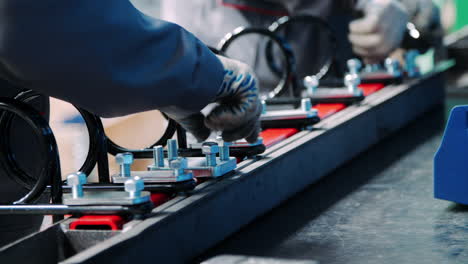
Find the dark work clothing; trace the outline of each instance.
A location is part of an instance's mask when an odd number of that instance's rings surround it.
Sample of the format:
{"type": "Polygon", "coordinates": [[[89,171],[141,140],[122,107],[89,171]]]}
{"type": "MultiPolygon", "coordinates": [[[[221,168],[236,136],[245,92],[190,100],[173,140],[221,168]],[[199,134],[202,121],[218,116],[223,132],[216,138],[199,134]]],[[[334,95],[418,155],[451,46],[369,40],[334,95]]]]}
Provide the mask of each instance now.
{"type": "Polygon", "coordinates": [[[177,105],[193,112],[197,112],[213,100],[223,79],[223,68],[219,61],[205,45],[179,26],[146,16],[133,7],[128,0],[85,0],[73,1],[51,0],[1,0],[0,5],[0,74],[19,86],[35,90],[73,103],[90,111],[105,117],[118,116],[177,105]]]}
{"type": "MultiPolygon", "coordinates": [[[[177,25],[146,16],[133,7],[129,0],[81,0],[75,1],[53,0],[0,0],[0,78],[5,79],[16,86],[37,91],[46,95],[62,99],[104,117],[114,117],[148,110],[182,108],[187,113],[197,112],[213,101],[219,89],[224,76],[222,64],[209,49],[191,34],[177,25]]],[[[24,124],[16,122],[11,142],[23,167],[34,175],[38,173],[40,157],[36,157],[35,139],[24,124]]],[[[42,217],[8,217],[0,216],[0,245],[34,230],[40,225],[42,217]]],[[[0,203],[9,203],[24,195],[27,190],[16,183],[0,167],[0,203]]],[[[19,90],[11,88],[6,85],[0,85],[0,96],[13,97],[19,90]]],[[[37,106],[41,112],[47,109],[47,98],[42,98],[37,106]]]]}

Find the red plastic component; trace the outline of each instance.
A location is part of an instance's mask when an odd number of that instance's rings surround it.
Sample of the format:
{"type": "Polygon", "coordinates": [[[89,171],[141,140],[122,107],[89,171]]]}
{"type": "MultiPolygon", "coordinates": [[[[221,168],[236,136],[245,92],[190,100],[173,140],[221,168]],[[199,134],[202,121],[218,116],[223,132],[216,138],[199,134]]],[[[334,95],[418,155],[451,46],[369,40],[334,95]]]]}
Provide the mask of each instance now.
{"type": "Polygon", "coordinates": [[[279,129],[267,129],[262,132],[261,132],[260,136],[263,138],[263,142],[266,147],[269,147],[282,141],[286,139],[299,132],[299,130],[294,128],[289,128],[281,129],[277,128],[279,129]]]}
{"type": "Polygon", "coordinates": [[[318,114],[321,119],[327,118],[328,117],[346,108],[346,105],[344,104],[340,104],[337,103],[333,104],[318,104],[313,107],[318,110],[318,114]]]}
{"type": "Polygon", "coordinates": [[[367,96],[380,90],[384,88],[386,86],[383,84],[362,84],[359,86],[363,91],[365,96],[367,96]]]}
{"type": "Polygon", "coordinates": [[[79,218],[71,223],[70,222],[69,228],[72,230],[84,229],[105,230],[121,230],[126,220],[122,217],[117,215],[90,215],[84,216],[79,218]]]}
{"type": "Polygon", "coordinates": [[[151,194],[150,198],[153,203],[156,207],[163,204],[168,201],[171,200],[172,197],[168,194],[164,193],[151,193],[151,194]]]}
{"type": "MultiPolygon", "coordinates": [[[[318,110],[319,114],[319,117],[322,119],[326,118],[346,108],[346,104],[318,104],[313,107],[318,110]]],[[[367,96],[376,92],[384,88],[386,86],[383,84],[362,84],[359,86],[363,91],[364,95],[367,96]]]]}

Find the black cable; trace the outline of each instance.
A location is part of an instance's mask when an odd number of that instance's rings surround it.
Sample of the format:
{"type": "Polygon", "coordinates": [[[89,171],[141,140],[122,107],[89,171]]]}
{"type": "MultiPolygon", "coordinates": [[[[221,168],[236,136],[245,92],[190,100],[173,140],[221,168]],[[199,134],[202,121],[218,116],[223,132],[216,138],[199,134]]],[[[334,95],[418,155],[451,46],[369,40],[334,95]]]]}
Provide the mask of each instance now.
{"type": "MultiPolygon", "coordinates": [[[[336,52],[338,49],[338,42],[336,38],[335,34],[333,30],[326,21],[318,17],[310,15],[300,15],[296,16],[288,16],[282,17],[273,23],[268,29],[276,34],[293,24],[298,23],[306,23],[318,26],[326,33],[331,45],[330,50],[332,53],[330,57],[324,64],[317,73],[312,73],[309,75],[315,75],[319,80],[323,78],[329,71],[332,66],[336,60],[336,52]]],[[[272,43],[270,40],[267,44],[265,51],[265,55],[267,60],[267,64],[272,72],[273,72],[279,77],[281,73],[280,67],[275,63],[273,53],[273,48],[272,43]]]]}
{"type": "Polygon", "coordinates": [[[243,36],[248,35],[261,35],[267,37],[271,41],[278,45],[282,54],[285,59],[285,69],[281,73],[281,79],[278,85],[265,96],[264,100],[270,99],[278,96],[282,95],[287,92],[289,87],[290,95],[293,95],[297,85],[295,74],[295,58],[292,49],[286,41],[279,37],[273,32],[267,29],[259,28],[239,28],[228,34],[219,42],[218,47],[219,51],[223,54],[225,53],[233,42],[243,36]]]}
{"type": "MultiPolygon", "coordinates": [[[[31,126],[42,147],[40,151],[43,158],[44,164],[35,183],[28,186],[29,192],[24,196],[13,203],[16,204],[26,204],[31,203],[39,199],[46,189],[47,184],[52,185],[51,194],[52,203],[57,204],[62,202],[62,187],[59,155],[58,148],[53,133],[46,120],[33,108],[27,104],[11,98],[2,98],[0,100],[0,109],[2,112],[0,119],[1,126],[0,127],[1,131],[0,144],[1,151],[0,160],[6,171],[7,175],[11,177],[20,171],[10,171],[18,168],[15,158],[11,151],[11,147],[9,143],[11,123],[14,116],[18,116],[31,126]]],[[[31,177],[23,175],[21,175],[27,179],[31,177]]],[[[31,183],[26,181],[25,184],[31,183]]]]}

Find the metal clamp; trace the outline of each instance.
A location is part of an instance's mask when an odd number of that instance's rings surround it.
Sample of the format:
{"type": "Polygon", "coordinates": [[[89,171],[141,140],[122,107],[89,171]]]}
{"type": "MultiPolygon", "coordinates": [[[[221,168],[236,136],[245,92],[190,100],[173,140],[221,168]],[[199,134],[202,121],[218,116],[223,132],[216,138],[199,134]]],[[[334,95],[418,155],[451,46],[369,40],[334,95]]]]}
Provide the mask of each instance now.
{"type": "Polygon", "coordinates": [[[78,172],[67,176],[67,183],[72,189],[72,193],[63,195],[63,200],[65,205],[136,205],[145,203],[150,201],[150,193],[142,190],[144,190],[144,183],[142,179],[138,177],[128,177],[124,184],[125,188],[125,192],[119,191],[83,191],[83,186],[87,181],[86,173],[78,172]]]}

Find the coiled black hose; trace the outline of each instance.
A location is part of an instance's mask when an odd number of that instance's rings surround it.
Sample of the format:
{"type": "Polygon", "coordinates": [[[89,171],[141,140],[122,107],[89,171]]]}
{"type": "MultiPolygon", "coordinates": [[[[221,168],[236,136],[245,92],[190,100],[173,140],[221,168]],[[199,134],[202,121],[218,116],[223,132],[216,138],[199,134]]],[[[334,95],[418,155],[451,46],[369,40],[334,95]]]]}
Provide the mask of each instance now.
{"type": "Polygon", "coordinates": [[[264,94],[262,100],[267,100],[284,94],[289,91],[291,96],[293,95],[297,85],[295,74],[296,74],[295,67],[295,58],[292,50],[288,43],[283,39],[278,36],[273,32],[267,29],[259,28],[243,28],[241,27],[228,34],[219,42],[218,47],[219,50],[223,55],[235,41],[243,36],[248,35],[261,35],[266,37],[272,42],[278,45],[281,52],[285,59],[285,65],[284,70],[279,73],[281,78],[279,84],[273,89],[265,95],[264,94]]]}
{"type": "MultiPolygon", "coordinates": [[[[104,133],[104,129],[100,118],[81,108],[75,106],[84,119],[89,135],[89,149],[85,160],[79,171],[83,172],[87,175],[90,175],[95,166],[98,165],[98,169],[99,181],[105,183],[109,183],[109,172],[107,156],[107,139],[104,133]]],[[[28,178],[29,182],[34,181],[34,178],[22,170],[15,159],[11,159],[8,163],[8,167],[15,171],[15,178],[22,179],[28,178]]],[[[20,92],[14,99],[26,103],[27,103],[42,95],[32,90],[28,90],[20,92]]],[[[0,127],[4,127],[4,120],[0,119],[0,127]]],[[[29,184],[21,184],[27,188],[29,184]]],[[[3,146],[10,143],[4,142],[3,146]]]]}
{"type": "Polygon", "coordinates": [[[0,109],[2,112],[0,119],[0,134],[2,135],[0,138],[1,157],[0,161],[9,176],[17,175],[20,177],[16,181],[21,181],[30,191],[24,196],[13,203],[16,204],[26,204],[31,203],[39,199],[46,189],[47,184],[51,184],[51,202],[57,204],[62,202],[62,185],[61,178],[59,154],[55,138],[46,120],[33,108],[25,103],[9,98],[0,98],[0,109]],[[24,171],[18,169],[15,158],[12,154],[9,142],[12,121],[14,116],[16,116],[24,120],[33,130],[38,139],[41,146],[41,156],[43,157],[44,165],[40,171],[39,176],[33,185],[31,182],[31,177],[24,173],[24,171]]]}
{"type": "MultiPolygon", "coordinates": [[[[311,73],[308,75],[315,75],[319,80],[323,78],[329,71],[332,66],[336,60],[336,52],[338,49],[338,44],[335,34],[333,30],[326,21],[318,17],[310,15],[300,15],[296,16],[288,16],[282,17],[273,23],[268,29],[274,33],[278,35],[281,31],[294,24],[299,23],[305,23],[318,26],[321,30],[321,31],[326,33],[326,35],[330,42],[330,50],[332,53],[330,57],[319,70],[317,73],[311,73]]],[[[267,64],[272,72],[276,74],[277,76],[281,76],[281,71],[279,66],[275,62],[273,54],[273,44],[270,40],[267,44],[265,51],[265,55],[267,60],[267,64]]]]}
{"type": "MultiPolygon", "coordinates": [[[[95,166],[98,165],[98,175],[100,183],[110,183],[108,159],[107,153],[115,155],[119,153],[128,152],[133,152],[136,158],[147,158],[152,153],[152,149],[133,150],[122,147],[112,141],[106,136],[101,119],[97,116],[79,107],[74,106],[78,111],[84,120],[88,131],[89,139],[89,149],[85,160],[79,171],[83,172],[87,175],[90,175],[95,166]]],[[[7,137],[0,138],[0,146],[7,155],[0,155],[0,161],[6,169],[10,177],[22,186],[30,190],[38,180],[21,169],[14,155],[11,155],[10,144],[7,137]]],[[[161,138],[150,147],[161,145],[165,145],[167,141],[176,133],[178,125],[175,121],[169,119],[167,129],[161,138]]],[[[42,95],[38,93],[30,90],[26,90],[19,93],[14,99],[20,102],[27,103],[42,95]]],[[[8,130],[11,124],[12,114],[0,117],[0,131],[4,133],[9,133],[8,130]]],[[[52,189],[56,187],[52,184],[52,189]]],[[[65,182],[61,182],[63,185],[65,182]]]]}

